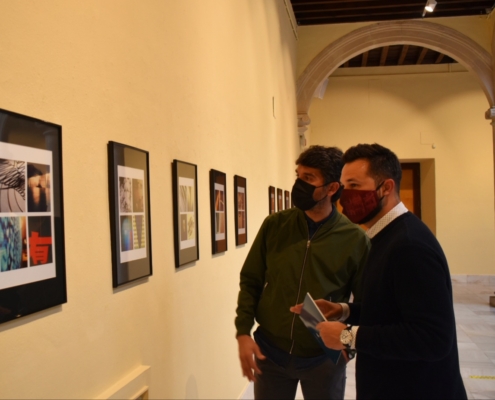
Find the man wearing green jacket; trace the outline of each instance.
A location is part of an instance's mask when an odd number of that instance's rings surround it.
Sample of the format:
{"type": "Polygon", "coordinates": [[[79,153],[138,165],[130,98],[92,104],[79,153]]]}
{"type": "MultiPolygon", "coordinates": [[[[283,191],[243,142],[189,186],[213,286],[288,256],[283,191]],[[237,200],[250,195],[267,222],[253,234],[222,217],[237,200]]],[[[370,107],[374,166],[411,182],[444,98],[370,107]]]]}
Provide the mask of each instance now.
{"type": "Polygon", "coordinates": [[[255,399],[294,398],[300,381],[305,399],[315,398],[344,399],[346,357],[341,356],[336,365],[325,353],[296,314],[289,312],[290,307],[303,301],[308,291],[314,299],[324,298],[336,302],[348,302],[351,292],[358,301],[361,295],[361,275],[369,250],[369,242],[363,230],[353,224],[334,207],[342,189],[339,181],[342,168],[342,151],[336,147],[311,146],[298,157],[296,172],[297,178],[292,191],[293,204],[297,207],[268,216],[263,223],[241,270],[236,325],[240,361],[243,373],[250,381],[254,381],[255,399]],[[254,334],[254,340],[250,335],[255,319],[259,325],[254,334]]]}

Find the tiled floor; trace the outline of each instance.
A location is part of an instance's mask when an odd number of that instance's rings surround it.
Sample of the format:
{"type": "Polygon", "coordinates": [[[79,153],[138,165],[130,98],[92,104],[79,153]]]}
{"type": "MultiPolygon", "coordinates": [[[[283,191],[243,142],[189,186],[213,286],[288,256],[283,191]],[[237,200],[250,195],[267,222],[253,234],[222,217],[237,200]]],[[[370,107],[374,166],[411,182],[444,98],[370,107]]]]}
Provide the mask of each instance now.
{"type": "MultiPolygon", "coordinates": [[[[489,296],[494,296],[495,284],[482,281],[478,282],[466,283],[453,282],[454,300],[456,319],[458,344],[461,372],[469,399],[495,399],[495,307],[489,307],[489,296]]],[[[345,399],[355,399],[355,361],[348,363],[345,399]]],[[[241,399],[253,399],[252,385],[249,385],[241,399]]],[[[304,399],[299,389],[295,399],[304,399]]]]}
{"type": "Polygon", "coordinates": [[[489,296],[494,296],[495,285],[476,283],[453,283],[454,295],[454,303],[456,318],[458,344],[460,359],[461,372],[469,398],[474,399],[495,399],[495,308],[489,306],[489,296]]]}

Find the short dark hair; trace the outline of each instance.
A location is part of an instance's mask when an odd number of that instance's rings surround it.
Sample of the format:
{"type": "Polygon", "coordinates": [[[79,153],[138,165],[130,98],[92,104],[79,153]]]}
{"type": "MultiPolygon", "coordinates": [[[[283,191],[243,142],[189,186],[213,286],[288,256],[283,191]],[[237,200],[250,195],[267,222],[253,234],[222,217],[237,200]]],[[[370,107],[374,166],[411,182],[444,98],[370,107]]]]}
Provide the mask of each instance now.
{"type": "MultiPolygon", "coordinates": [[[[342,158],[343,154],[342,150],[336,147],[326,147],[318,145],[313,145],[300,154],[295,164],[317,169],[320,170],[324,178],[325,185],[334,182],[340,182],[340,178],[343,166],[343,162],[342,158]]],[[[334,202],[338,200],[340,196],[341,190],[339,190],[332,196],[331,201],[334,202]]]]}
{"type": "Polygon", "coordinates": [[[376,143],[372,144],[359,144],[350,148],[344,153],[343,158],[344,164],[350,163],[362,158],[369,162],[369,174],[374,180],[378,186],[384,179],[394,179],[396,192],[399,193],[400,189],[400,184],[402,176],[402,169],[398,157],[390,150],[376,143]]]}

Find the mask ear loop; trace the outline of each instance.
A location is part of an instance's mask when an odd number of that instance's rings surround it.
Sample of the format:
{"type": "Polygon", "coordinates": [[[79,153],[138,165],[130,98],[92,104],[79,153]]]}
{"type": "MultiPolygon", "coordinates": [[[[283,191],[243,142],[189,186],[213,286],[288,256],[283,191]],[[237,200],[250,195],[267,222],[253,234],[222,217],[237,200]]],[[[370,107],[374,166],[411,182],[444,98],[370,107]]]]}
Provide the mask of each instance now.
{"type": "MultiPolygon", "coordinates": [[[[385,182],[385,180],[380,184],[379,184],[375,190],[377,192],[385,182]]],[[[383,200],[384,196],[384,194],[380,199],[379,197],[379,202],[381,202],[383,200]]]]}
{"type": "Polygon", "coordinates": [[[325,183],[323,185],[319,186],[315,186],[315,189],[317,189],[328,185],[332,183],[333,182],[329,182],[325,183]]]}
{"type": "MultiPolygon", "coordinates": [[[[327,196],[327,194],[325,194],[321,199],[317,200],[314,200],[318,203],[317,204],[324,200],[327,196]]],[[[316,187],[315,186],[315,190],[319,188],[325,187],[326,185],[331,184],[329,183],[331,182],[327,183],[323,185],[316,187]]],[[[313,193],[314,195],[314,192],[313,193]]]]}

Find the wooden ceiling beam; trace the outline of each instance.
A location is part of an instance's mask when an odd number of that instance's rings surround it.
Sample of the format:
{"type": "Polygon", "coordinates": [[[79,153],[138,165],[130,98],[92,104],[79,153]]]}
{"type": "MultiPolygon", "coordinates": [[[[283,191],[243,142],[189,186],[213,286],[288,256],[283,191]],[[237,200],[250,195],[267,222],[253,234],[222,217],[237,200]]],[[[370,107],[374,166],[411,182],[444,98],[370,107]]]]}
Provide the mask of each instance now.
{"type": "MultiPolygon", "coordinates": [[[[395,0],[327,0],[323,1],[307,0],[291,0],[296,19],[300,25],[312,25],[351,22],[366,22],[386,20],[415,19],[420,18],[424,10],[425,0],[401,0],[400,4],[395,0]]],[[[432,15],[428,14],[426,18],[477,15],[487,15],[493,8],[494,0],[442,0],[442,4],[440,4],[432,15]]]]}
{"type": "Polygon", "coordinates": [[[366,67],[369,53],[368,51],[367,51],[363,53],[361,65],[362,67],[366,67]]]}
{"type": "Polygon", "coordinates": [[[402,48],[402,49],[397,65],[403,65],[403,63],[407,54],[409,47],[409,45],[404,45],[402,48]]]}
{"type": "Polygon", "coordinates": [[[444,56],[444,54],[443,53],[439,53],[438,56],[435,61],[435,64],[439,64],[442,60],[444,56]]]}
{"type": "Polygon", "coordinates": [[[438,64],[442,62],[458,63],[457,61],[444,54],[417,46],[411,45],[395,45],[391,46],[388,46],[388,49],[383,47],[373,49],[352,58],[343,63],[340,67],[345,68],[361,66],[362,67],[379,66],[383,67],[390,65],[390,61],[387,65],[387,59],[392,60],[398,59],[396,65],[413,65],[438,64]],[[428,50],[432,51],[428,54],[428,50]]]}
{"type": "MultiPolygon", "coordinates": [[[[295,13],[302,12],[336,12],[348,10],[365,10],[368,12],[373,12],[376,10],[382,10],[391,9],[395,12],[405,8],[418,9],[422,11],[425,5],[426,0],[401,0],[400,4],[395,0],[382,0],[378,1],[362,0],[356,1],[352,0],[336,1],[337,0],[324,1],[290,0],[295,13]]],[[[467,15],[480,14],[485,14],[487,8],[491,9],[493,6],[493,1],[489,0],[471,0],[467,3],[466,0],[453,0],[446,1],[444,0],[441,5],[444,12],[463,12],[467,15]]]]}
{"type": "Polygon", "coordinates": [[[416,64],[419,65],[421,64],[428,50],[427,48],[423,48],[417,61],[416,64]]]}
{"type": "Polygon", "coordinates": [[[384,66],[386,62],[387,57],[389,49],[390,46],[386,46],[382,48],[380,62],[380,66],[384,66]]]}
{"type": "Polygon", "coordinates": [[[395,9],[403,7],[417,7],[424,8],[425,2],[424,0],[412,0],[414,1],[401,0],[399,7],[396,0],[386,0],[371,2],[369,0],[351,1],[353,0],[335,1],[336,0],[321,2],[303,1],[291,0],[291,3],[295,12],[300,11],[332,11],[332,12],[351,9],[356,9],[375,10],[391,8],[395,9]]]}
{"type": "Polygon", "coordinates": [[[394,17],[397,19],[405,18],[407,19],[420,18],[423,8],[419,12],[415,10],[395,10],[379,12],[374,12],[370,14],[370,12],[365,10],[360,11],[351,9],[346,12],[339,12],[339,13],[331,11],[326,12],[320,11],[299,11],[296,15],[296,20],[307,20],[326,19],[324,18],[333,19],[358,18],[369,18],[370,21],[372,16],[374,18],[385,17],[394,17]],[[420,17],[416,16],[420,14],[420,17]]]}

